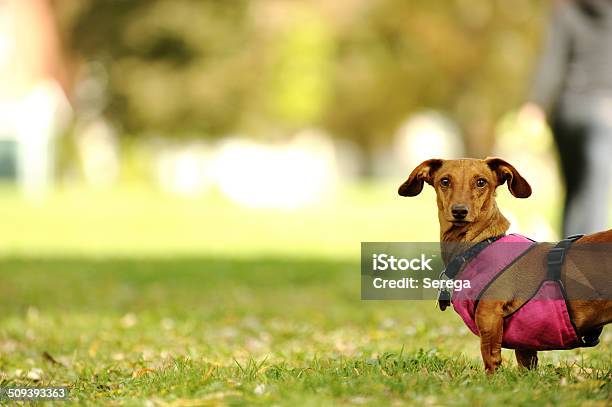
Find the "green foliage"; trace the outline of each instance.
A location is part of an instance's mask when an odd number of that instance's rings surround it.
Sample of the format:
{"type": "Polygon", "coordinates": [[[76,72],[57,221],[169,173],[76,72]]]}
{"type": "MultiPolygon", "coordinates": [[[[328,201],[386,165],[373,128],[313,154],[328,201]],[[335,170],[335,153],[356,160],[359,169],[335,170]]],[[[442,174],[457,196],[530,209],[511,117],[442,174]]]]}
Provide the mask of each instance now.
{"type": "Polygon", "coordinates": [[[331,81],[333,50],[333,41],[326,21],[312,12],[304,11],[296,13],[287,31],[274,46],[272,51],[273,57],[272,67],[269,73],[269,100],[272,116],[283,122],[297,126],[303,126],[313,123],[320,122],[321,116],[328,103],[331,92],[331,81]]]}
{"type": "Polygon", "coordinates": [[[256,74],[253,70],[254,49],[248,46],[250,33],[247,17],[247,1],[140,0],[118,1],[93,0],[85,2],[61,20],[69,47],[75,52],[103,64],[109,76],[110,103],[108,107],[108,114],[123,124],[127,131],[138,133],[152,130],[173,135],[197,130],[200,134],[220,134],[231,129],[240,118],[241,106],[245,101],[250,84],[256,82],[256,74]]]}
{"type": "Polygon", "coordinates": [[[473,154],[486,152],[492,140],[492,125],[503,112],[516,107],[528,85],[528,79],[537,45],[535,41],[539,27],[544,21],[536,3],[531,1],[507,2],[481,2],[444,0],[408,2],[387,0],[379,2],[341,34],[336,97],[339,109],[329,112],[328,123],[335,131],[344,134],[353,134],[361,138],[362,144],[383,144],[409,112],[425,108],[439,109],[446,112],[458,122],[466,134],[468,147],[473,154]]]}
{"type": "Polygon", "coordinates": [[[423,108],[441,109],[456,119],[468,135],[468,145],[475,154],[489,147],[494,123],[501,114],[521,102],[537,48],[538,33],[544,21],[541,3],[534,0],[479,2],[464,0],[407,1],[395,0],[328,2],[178,0],[84,0],[80,2],[58,2],[58,11],[64,36],[72,52],[103,63],[110,77],[108,114],[123,124],[128,132],[139,134],[153,130],[172,135],[190,133],[213,137],[236,131],[265,136],[309,125],[323,126],[337,136],[350,138],[369,148],[387,142],[397,127],[410,113],[423,108]]]}

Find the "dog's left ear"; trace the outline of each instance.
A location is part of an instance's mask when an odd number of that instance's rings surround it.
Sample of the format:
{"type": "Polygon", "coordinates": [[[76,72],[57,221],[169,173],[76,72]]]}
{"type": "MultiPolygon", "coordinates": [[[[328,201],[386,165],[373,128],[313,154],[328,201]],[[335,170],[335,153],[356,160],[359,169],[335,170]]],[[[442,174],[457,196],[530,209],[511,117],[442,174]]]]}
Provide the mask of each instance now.
{"type": "Polygon", "coordinates": [[[530,185],[511,164],[500,158],[487,158],[485,161],[491,170],[496,173],[498,180],[498,186],[507,181],[508,187],[512,195],[518,198],[526,198],[530,196],[532,192],[530,185]]]}

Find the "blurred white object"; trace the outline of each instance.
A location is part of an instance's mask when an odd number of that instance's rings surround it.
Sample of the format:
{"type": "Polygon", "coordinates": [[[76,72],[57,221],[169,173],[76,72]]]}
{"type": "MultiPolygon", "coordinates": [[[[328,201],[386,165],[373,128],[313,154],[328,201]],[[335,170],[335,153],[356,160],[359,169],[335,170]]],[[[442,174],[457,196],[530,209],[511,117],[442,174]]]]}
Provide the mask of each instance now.
{"type": "Polygon", "coordinates": [[[558,196],[561,191],[552,136],[546,125],[537,114],[532,114],[527,110],[523,109],[519,114],[510,113],[501,119],[496,132],[496,140],[493,150],[493,154],[505,159],[520,169],[521,173],[530,183],[535,193],[551,196],[558,196]]]}
{"type": "Polygon", "coordinates": [[[457,127],[450,119],[440,113],[432,111],[418,113],[413,115],[401,125],[396,134],[393,148],[395,161],[398,166],[398,173],[404,175],[423,161],[433,158],[451,159],[464,157],[465,149],[457,127]]]}
{"type": "Polygon", "coordinates": [[[493,150],[493,155],[502,157],[516,167],[530,184],[534,194],[521,205],[530,207],[522,218],[522,223],[524,227],[520,232],[542,241],[553,240],[558,238],[551,224],[551,219],[547,219],[546,215],[551,213],[555,207],[559,207],[562,196],[562,189],[555,154],[552,135],[548,128],[540,111],[534,106],[526,105],[518,112],[509,113],[501,119],[496,130],[496,140],[493,150]]]}
{"type": "Polygon", "coordinates": [[[209,147],[202,143],[195,143],[193,142],[178,146],[164,148],[158,156],[156,168],[157,172],[157,178],[165,191],[179,195],[186,196],[197,196],[206,190],[212,183],[210,171],[212,159],[212,154],[209,147]]]}
{"type": "Polygon", "coordinates": [[[214,176],[222,192],[234,202],[248,207],[269,208],[294,208],[314,203],[321,200],[327,195],[335,191],[337,180],[337,169],[334,146],[329,137],[315,130],[307,130],[300,133],[290,142],[279,144],[265,144],[239,138],[228,140],[221,145],[214,169],[214,176]]]}
{"type": "Polygon", "coordinates": [[[16,106],[15,127],[18,139],[18,164],[17,171],[19,184],[28,197],[38,197],[47,192],[53,182],[55,163],[55,141],[60,129],[64,127],[70,113],[70,107],[60,87],[54,81],[44,81],[32,89],[16,106]]]}
{"type": "Polygon", "coordinates": [[[118,180],[120,169],[119,146],[118,138],[114,129],[105,121],[100,116],[96,119],[85,123],[80,123],[75,127],[76,141],[85,180],[90,185],[96,187],[110,187],[118,180]]]}
{"type": "Polygon", "coordinates": [[[68,82],[60,49],[60,41],[50,1],[46,0],[5,0],[0,2],[0,132],[4,133],[3,139],[14,140],[16,146],[15,161],[17,180],[18,184],[27,197],[36,198],[43,196],[50,187],[54,178],[55,140],[72,114],[65,90],[68,82]]]}
{"type": "Polygon", "coordinates": [[[354,142],[349,140],[337,139],[339,140],[334,140],[335,160],[338,173],[338,178],[343,181],[352,180],[357,180],[363,171],[364,163],[364,155],[361,147],[354,142]]]}
{"type": "Polygon", "coordinates": [[[541,107],[534,103],[529,102],[524,104],[519,110],[517,119],[524,126],[530,126],[529,132],[536,133],[545,131],[546,123],[546,119],[545,114],[541,107]]]}
{"type": "Polygon", "coordinates": [[[57,138],[71,116],[71,108],[62,90],[56,82],[49,80],[40,82],[27,93],[18,97],[4,100],[0,99],[0,132],[4,140],[13,141],[15,145],[15,170],[18,184],[26,196],[30,198],[40,198],[49,190],[53,182],[55,165],[56,143],[57,138]]]}

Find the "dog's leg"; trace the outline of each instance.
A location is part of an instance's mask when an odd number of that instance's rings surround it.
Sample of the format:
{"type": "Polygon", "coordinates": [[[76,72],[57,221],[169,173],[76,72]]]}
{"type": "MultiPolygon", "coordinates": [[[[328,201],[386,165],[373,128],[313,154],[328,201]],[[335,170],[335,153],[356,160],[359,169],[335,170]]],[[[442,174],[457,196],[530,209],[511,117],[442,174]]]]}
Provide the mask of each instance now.
{"type": "Polygon", "coordinates": [[[478,306],[475,317],[476,324],[480,334],[481,342],[481,352],[487,374],[493,374],[497,368],[501,365],[501,349],[503,334],[503,302],[481,300],[478,306]]]}
{"type": "Polygon", "coordinates": [[[529,369],[533,369],[537,367],[538,360],[537,351],[533,350],[520,350],[516,349],[515,352],[516,358],[519,365],[521,367],[529,369]]]}

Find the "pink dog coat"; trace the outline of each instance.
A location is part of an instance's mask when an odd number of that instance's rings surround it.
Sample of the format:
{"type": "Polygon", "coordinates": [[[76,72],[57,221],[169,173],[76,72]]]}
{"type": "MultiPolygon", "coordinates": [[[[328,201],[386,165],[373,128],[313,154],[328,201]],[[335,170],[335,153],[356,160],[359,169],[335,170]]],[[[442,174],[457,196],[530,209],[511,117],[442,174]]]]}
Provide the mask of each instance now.
{"type": "MultiPolygon", "coordinates": [[[[535,295],[515,312],[504,318],[504,324],[502,344],[503,348],[541,350],[570,349],[584,345],[577,334],[569,314],[563,288],[559,281],[545,280],[540,285],[535,295]]],[[[495,279],[523,255],[527,253],[536,243],[528,238],[514,234],[510,234],[495,241],[481,251],[476,257],[469,261],[455,278],[470,281],[470,288],[454,291],[451,302],[455,310],[474,334],[480,336],[475,320],[476,309],[478,305],[478,300],[495,279]]]]}

